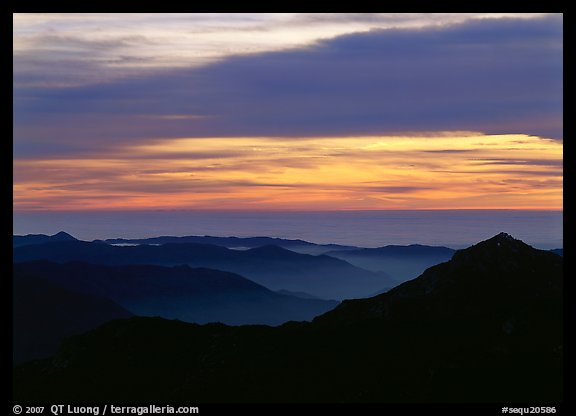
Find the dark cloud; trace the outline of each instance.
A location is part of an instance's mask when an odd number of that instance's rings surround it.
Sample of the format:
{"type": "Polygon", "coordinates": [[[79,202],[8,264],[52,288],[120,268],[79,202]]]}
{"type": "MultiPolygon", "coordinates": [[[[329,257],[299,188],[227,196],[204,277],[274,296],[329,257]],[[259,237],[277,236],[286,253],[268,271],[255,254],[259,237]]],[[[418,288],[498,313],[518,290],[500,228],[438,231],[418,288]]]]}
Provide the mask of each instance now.
{"type": "Polygon", "coordinates": [[[115,81],[74,88],[14,88],[15,155],[34,152],[36,145],[54,144],[53,151],[87,149],[133,140],[163,137],[277,136],[282,137],[363,135],[395,133],[405,131],[471,130],[494,134],[509,133],[524,133],[556,138],[562,138],[562,16],[554,16],[540,19],[520,20],[505,19],[472,21],[459,25],[411,30],[379,30],[337,37],[304,48],[234,57],[200,68],[175,70],[115,81]],[[176,119],[170,115],[190,114],[200,117],[176,119]],[[153,114],[166,117],[141,118],[141,114],[153,114]]]}

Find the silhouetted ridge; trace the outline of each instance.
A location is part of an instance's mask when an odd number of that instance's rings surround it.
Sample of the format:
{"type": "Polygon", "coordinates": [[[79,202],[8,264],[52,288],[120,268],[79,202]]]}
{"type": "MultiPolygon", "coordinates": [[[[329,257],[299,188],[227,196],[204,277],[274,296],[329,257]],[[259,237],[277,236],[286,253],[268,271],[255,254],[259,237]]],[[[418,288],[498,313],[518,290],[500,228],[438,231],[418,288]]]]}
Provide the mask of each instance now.
{"type": "Polygon", "coordinates": [[[394,255],[451,255],[456,250],[441,246],[430,246],[418,244],[411,244],[409,245],[391,245],[375,248],[365,248],[353,250],[339,251],[335,252],[334,254],[341,252],[349,254],[353,253],[358,255],[369,252],[378,252],[383,254],[394,255]]]}
{"type": "Polygon", "coordinates": [[[253,248],[246,251],[248,253],[252,255],[256,255],[265,257],[270,258],[279,258],[286,259],[295,258],[302,259],[304,255],[297,253],[291,251],[276,245],[264,245],[264,246],[253,248]]]}
{"type": "Polygon", "coordinates": [[[18,247],[13,250],[13,262],[47,260],[62,263],[76,261],[110,265],[147,264],[166,266],[185,264],[195,267],[209,268],[238,274],[272,290],[280,290],[303,291],[324,299],[339,299],[365,296],[384,287],[392,286],[385,274],[372,272],[355,267],[345,261],[327,256],[317,256],[298,253],[275,246],[266,246],[248,250],[236,250],[214,245],[191,243],[170,243],[159,245],[116,246],[94,242],[74,241],[55,242],[18,247]]]}
{"type": "Polygon", "coordinates": [[[493,264],[511,256],[515,257],[524,253],[528,254],[535,249],[521,241],[516,239],[510,235],[505,233],[500,234],[466,249],[457,251],[453,256],[453,260],[458,261],[465,261],[472,260],[478,262],[483,261],[493,264]]]}
{"type": "Polygon", "coordinates": [[[563,257],[563,248],[558,248],[550,250],[549,251],[562,257],[563,257]]]}
{"type": "Polygon", "coordinates": [[[308,320],[336,306],[338,302],[319,300],[307,300],[296,297],[277,294],[260,285],[237,274],[204,268],[191,268],[186,265],[167,267],[151,265],[134,265],[108,266],[75,261],[63,264],[45,261],[14,263],[14,281],[28,277],[41,278],[68,290],[111,300],[137,315],[146,316],[160,316],[166,318],[202,323],[213,322],[223,322],[229,324],[269,324],[276,325],[291,320],[308,320]]]}
{"type": "Polygon", "coordinates": [[[28,245],[49,243],[52,242],[77,241],[79,241],[69,234],[63,231],[61,231],[51,236],[42,234],[30,234],[22,236],[18,235],[13,235],[13,247],[19,247],[28,245]]]}
{"type": "Polygon", "coordinates": [[[55,354],[62,341],[67,337],[95,328],[103,323],[111,320],[130,317],[132,314],[114,302],[102,297],[70,291],[41,278],[17,276],[13,283],[13,358],[15,365],[28,360],[42,358],[55,354]]]}
{"type": "Polygon", "coordinates": [[[289,249],[304,254],[322,254],[330,250],[345,249],[351,249],[356,247],[350,246],[343,246],[335,244],[317,244],[298,239],[295,240],[269,237],[226,237],[204,236],[160,236],[156,237],[137,239],[129,239],[117,238],[104,240],[105,243],[112,244],[156,244],[179,243],[195,243],[216,245],[229,248],[254,248],[269,245],[274,245],[289,249]]]}
{"type": "Polygon", "coordinates": [[[410,245],[389,245],[377,248],[360,248],[349,250],[341,250],[331,251],[325,254],[330,256],[344,260],[358,267],[373,271],[383,271],[393,279],[397,283],[389,286],[392,287],[409,279],[412,279],[420,274],[429,267],[447,261],[451,258],[455,251],[451,248],[439,246],[429,246],[417,244],[410,245]]]}
{"type": "Polygon", "coordinates": [[[535,249],[507,235],[502,234],[456,253],[451,260],[428,269],[418,277],[376,297],[349,301],[309,323],[290,322],[278,327],[209,325],[199,326],[158,319],[140,318],[111,322],[92,331],[69,340],[55,357],[16,368],[14,374],[14,400],[18,402],[206,402],[305,402],[480,403],[523,403],[532,407],[563,402],[563,262],[559,255],[535,249]]]}
{"type": "Polygon", "coordinates": [[[57,239],[61,241],[64,240],[76,240],[76,238],[75,238],[69,234],[63,231],[60,231],[52,236],[53,239],[57,239]]]}
{"type": "Polygon", "coordinates": [[[505,233],[501,233],[493,237],[468,248],[456,252],[450,261],[431,267],[417,278],[404,283],[381,295],[367,299],[344,301],[336,309],[316,318],[313,322],[329,324],[351,323],[365,319],[381,318],[386,320],[407,319],[421,322],[442,319],[451,319],[460,321],[466,317],[483,318],[494,318],[499,311],[515,309],[519,303],[538,300],[533,298],[537,293],[539,299],[543,300],[548,296],[558,296],[562,290],[562,258],[550,252],[535,249],[505,233]],[[500,310],[486,299],[498,300],[500,310]]]}

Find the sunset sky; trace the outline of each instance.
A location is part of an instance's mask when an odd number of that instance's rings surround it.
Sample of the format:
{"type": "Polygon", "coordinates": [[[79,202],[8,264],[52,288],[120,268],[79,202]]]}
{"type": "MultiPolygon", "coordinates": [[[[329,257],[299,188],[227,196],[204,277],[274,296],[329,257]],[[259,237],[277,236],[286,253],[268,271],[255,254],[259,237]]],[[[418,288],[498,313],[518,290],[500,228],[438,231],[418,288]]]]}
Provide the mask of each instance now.
{"type": "Polygon", "coordinates": [[[14,211],[65,210],[227,209],[254,210],[503,209],[563,209],[562,15],[530,14],[15,14],[13,19],[14,173],[14,211]]]}

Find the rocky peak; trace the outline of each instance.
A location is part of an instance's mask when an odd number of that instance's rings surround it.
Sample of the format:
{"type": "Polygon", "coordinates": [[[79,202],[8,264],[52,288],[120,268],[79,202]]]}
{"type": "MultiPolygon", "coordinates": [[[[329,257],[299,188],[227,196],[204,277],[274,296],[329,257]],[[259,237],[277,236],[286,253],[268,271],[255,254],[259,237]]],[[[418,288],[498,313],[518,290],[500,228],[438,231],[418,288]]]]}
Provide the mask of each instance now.
{"type": "Polygon", "coordinates": [[[502,232],[489,239],[481,242],[480,242],[466,249],[457,251],[453,257],[454,263],[458,265],[462,263],[474,264],[475,263],[481,263],[486,266],[498,264],[504,261],[507,263],[514,262],[521,257],[530,257],[540,252],[522,241],[514,238],[509,234],[502,232]]]}
{"type": "Polygon", "coordinates": [[[69,234],[63,231],[61,231],[51,236],[51,239],[55,241],[57,240],[60,241],[67,241],[78,240],[69,234]]]}
{"type": "Polygon", "coordinates": [[[501,233],[489,239],[463,250],[457,251],[450,261],[429,268],[422,275],[399,286],[382,295],[367,299],[345,301],[335,310],[315,319],[315,322],[347,323],[376,318],[388,318],[405,323],[447,319],[458,320],[466,316],[493,318],[495,311],[531,309],[526,305],[534,305],[542,299],[552,296],[559,300],[562,286],[562,258],[552,253],[535,249],[505,233],[501,233]]]}

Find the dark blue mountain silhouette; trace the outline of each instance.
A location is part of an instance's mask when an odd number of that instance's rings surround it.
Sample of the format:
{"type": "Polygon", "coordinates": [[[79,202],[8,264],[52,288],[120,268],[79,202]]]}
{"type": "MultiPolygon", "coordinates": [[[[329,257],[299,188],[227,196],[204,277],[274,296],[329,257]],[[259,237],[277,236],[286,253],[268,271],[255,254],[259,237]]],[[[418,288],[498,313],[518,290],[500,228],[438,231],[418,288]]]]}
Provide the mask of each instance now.
{"type": "Polygon", "coordinates": [[[21,236],[19,235],[13,235],[13,247],[19,247],[27,245],[47,243],[48,242],[71,241],[77,241],[77,239],[65,232],[61,231],[51,236],[42,234],[30,234],[21,236]]]}
{"type": "Polygon", "coordinates": [[[137,239],[130,239],[118,238],[102,240],[97,240],[109,244],[129,244],[134,245],[149,244],[159,245],[171,243],[190,243],[215,245],[230,248],[240,248],[245,249],[273,245],[289,249],[304,254],[323,254],[331,250],[338,250],[353,249],[357,247],[332,244],[317,244],[298,239],[287,239],[267,237],[226,237],[204,236],[161,236],[156,237],[137,239]]]}
{"type": "Polygon", "coordinates": [[[17,272],[13,284],[13,362],[17,364],[28,360],[47,357],[55,353],[63,340],[68,337],[95,328],[105,322],[112,320],[130,317],[132,314],[117,304],[105,298],[87,294],[82,294],[65,289],[40,278],[26,276],[22,276],[17,272]]]}
{"type": "Polygon", "coordinates": [[[319,324],[333,324],[339,326],[369,319],[380,319],[384,322],[392,322],[396,319],[412,325],[422,325],[431,322],[443,322],[446,326],[450,322],[467,326],[466,322],[483,317],[483,324],[493,323],[495,329],[512,332],[521,331],[528,319],[533,323],[540,321],[539,315],[544,312],[557,314],[558,321],[544,325],[553,327],[561,322],[561,302],[554,304],[553,299],[557,299],[562,294],[562,258],[547,251],[537,250],[505,233],[501,234],[466,249],[457,251],[450,261],[429,268],[419,277],[404,283],[385,293],[369,299],[344,301],[338,308],[319,317],[314,321],[319,324]],[[530,303],[534,309],[526,310],[515,310],[519,308],[525,308],[530,303]]]}
{"type": "Polygon", "coordinates": [[[58,262],[83,261],[92,263],[109,265],[150,264],[170,266],[185,264],[195,267],[210,268],[239,274],[273,290],[303,291],[324,299],[340,299],[366,296],[383,287],[393,286],[395,282],[390,280],[385,274],[367,271],[353,266],[342,260],[323,255],[319,256],[301,254],[275,246],[265,246],[247,250],[234,250],[214,245],[187,243],[174,243],[157,246],[148,245],[130,246],[114,246],[95,242],[65,241],[19,247],[14,249],[13,258],[15,262],[42,260],[58,262]]]}
{"type": "Polygon", "coordinates": [[[288,323],[278,327],[255,326],[235,327],[213,324],[201,326],[153,318],[135,318],[111,322],[67,342],[53,358],[17,367],[14,373],[14,401],[23,402],[201,402],[305,402],[482,403],[519,403],[537,406],[563,402],[563,258],[555,254],[535,249],[505,234],[501,234],[455,254],[450,261],[430,268],[420,276],[384,294],[369,299],[348,301],[310,323],[288,323]]]}
{"type": "Polygon", "coordinates": [[[430,246],[415,244],[406,246],[394,245],[390,245],[378,248],[360,248],[349,250],[341,250],[331,251],[325,254],[330,256],[344,260],[358,267],[373,271],[384,271],[399,284],[404,281],[411,279],[419,275],[429,267],[450,260],[455,251],[450,248],[439,246],[430,246]]]}
{"type": "Polygon", "coordinates": [[[276,325],[291,320],[308,320],[335,307],[339,303],[335,301],[309,300],[278,294],[236,274],[208,269],[193,269],[187,266],[166,267],[146,265],[107,266],[80,262],[61,264],[43,261],[14,264],[15,282],[22,276],[43,278],[51,283],[75,292],[92,295],[111,300],[137,315],[144,316],[157,316],[197,323],[220,322],[231,324],[267,324],[276,325]]]}

